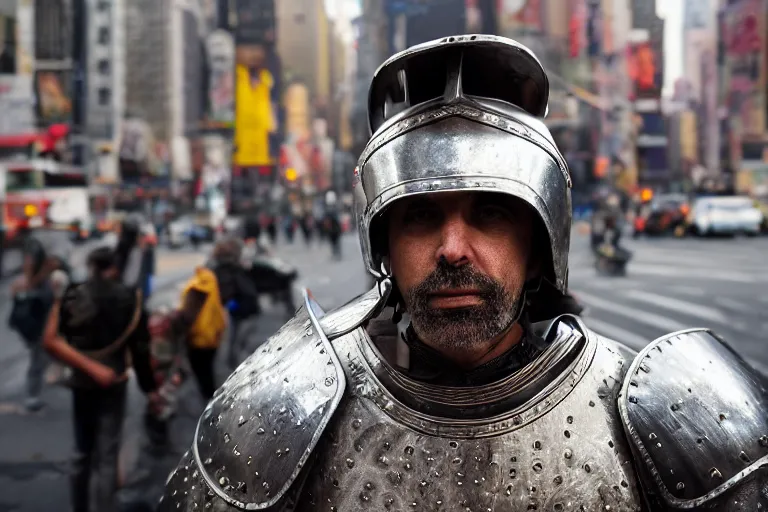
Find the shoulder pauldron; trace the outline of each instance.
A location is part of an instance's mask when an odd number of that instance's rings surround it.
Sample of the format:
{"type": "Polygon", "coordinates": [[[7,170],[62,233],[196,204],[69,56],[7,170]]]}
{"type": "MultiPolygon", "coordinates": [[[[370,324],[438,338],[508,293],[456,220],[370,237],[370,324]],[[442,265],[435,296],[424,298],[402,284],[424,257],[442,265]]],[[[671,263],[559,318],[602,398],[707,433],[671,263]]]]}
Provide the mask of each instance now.
{"type": "Polygon", "coordinates": [[[619,400],[621,417],[649,489],[672,509],[693,509],[706,504],[711,505],[728,490],[741,485],[754,473],[768,464],[768,397],[765,380],[723,341],[710,331],[701,329],[670,334],[651,343],[638,355],[628,371],[619,400]]]}

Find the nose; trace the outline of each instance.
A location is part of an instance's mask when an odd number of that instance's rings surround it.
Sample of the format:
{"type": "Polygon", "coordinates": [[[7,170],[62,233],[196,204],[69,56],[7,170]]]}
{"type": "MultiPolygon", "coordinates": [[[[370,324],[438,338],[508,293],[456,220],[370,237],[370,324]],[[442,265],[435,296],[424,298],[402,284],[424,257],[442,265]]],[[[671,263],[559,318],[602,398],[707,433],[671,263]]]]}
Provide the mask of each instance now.
{"type": "Polygon", "coordinates": [[[438,262],[443,257],[450,265],[459,266],[470,263],[471,247],[469,241],[470,228],[459,211],[446,217],[441,228],[441,243],[437,250],[435,257],[438,262]]]}

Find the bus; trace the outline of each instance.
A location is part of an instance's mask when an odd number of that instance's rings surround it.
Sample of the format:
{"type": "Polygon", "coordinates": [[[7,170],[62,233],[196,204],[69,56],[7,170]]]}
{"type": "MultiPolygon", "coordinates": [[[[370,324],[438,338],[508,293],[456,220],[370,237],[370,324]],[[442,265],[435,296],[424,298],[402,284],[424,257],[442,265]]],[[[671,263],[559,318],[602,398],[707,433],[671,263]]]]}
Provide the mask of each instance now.
{"type": "Polygon", "coordinates": [[[46,159],[33,159],[25,161],[0,162],[0,167],[5,175],[5,201],[3,214],[7,240],[11,241],[20,235],[34,229],[47,228],[72,230],[77,239],[89,238],[94,233],[89,203],[88,181],[85,173],[79,168],[46,159]]]}

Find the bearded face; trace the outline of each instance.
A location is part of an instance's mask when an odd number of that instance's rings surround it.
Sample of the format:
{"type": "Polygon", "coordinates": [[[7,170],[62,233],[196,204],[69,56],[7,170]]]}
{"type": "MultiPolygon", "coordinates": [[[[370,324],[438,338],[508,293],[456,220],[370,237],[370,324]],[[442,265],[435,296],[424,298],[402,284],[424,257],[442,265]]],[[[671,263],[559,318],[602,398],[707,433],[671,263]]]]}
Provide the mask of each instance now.
{"type": "Polygon", "coordinates": [[[394,204],[389,213],[389,260],[392,272],[416,332],[423,341],[434,348],[481,350],[484,344],[489,344],[513,324],[519,314],[528,268],[533,218],[529,209],[523,204],[500,194],[457,192],[442,192],[403,199],[394,204]]]}

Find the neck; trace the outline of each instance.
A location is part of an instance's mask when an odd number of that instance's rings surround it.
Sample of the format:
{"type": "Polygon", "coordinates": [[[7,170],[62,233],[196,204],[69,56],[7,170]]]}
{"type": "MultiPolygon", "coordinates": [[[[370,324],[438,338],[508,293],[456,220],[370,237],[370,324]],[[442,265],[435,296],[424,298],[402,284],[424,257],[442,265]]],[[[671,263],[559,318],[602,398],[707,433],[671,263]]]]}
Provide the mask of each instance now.
{"type": "Polygon", "coordinates": [[[514,347],[522,338],[524,331],[519,322],[516,322],[508,329],[498,336],[482,344],[470,347],[451,349],[432,342],[427,340],[422,340],[423,343],[440,352],[443,356],[452,361],[465,370],[471,370],[480,366],[502,355],[514,347]]]}

